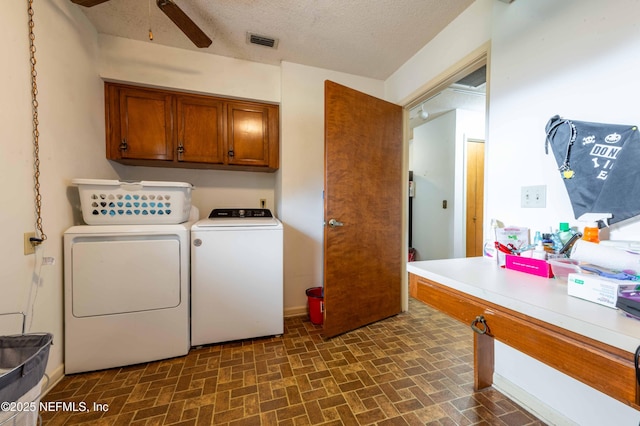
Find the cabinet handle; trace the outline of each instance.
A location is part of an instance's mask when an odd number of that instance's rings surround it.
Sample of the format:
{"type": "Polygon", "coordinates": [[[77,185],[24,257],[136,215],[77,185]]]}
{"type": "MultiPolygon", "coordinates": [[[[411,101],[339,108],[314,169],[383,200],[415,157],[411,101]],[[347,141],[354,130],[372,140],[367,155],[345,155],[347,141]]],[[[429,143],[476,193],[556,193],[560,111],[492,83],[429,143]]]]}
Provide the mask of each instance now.
{"type": "Polygon", "coordinates": [[[127,138],[123,138],[119,147],[120,150],[122,151],[126,151],[128,149],[128,145],[126,139],[127,138]]]}
{"type": "Polygon", "coordinates": [[[183,145],[181,143],[177,148],[177,150],[178,154],[182,155],[183,154],[185,150],[183,145]]]}
{"type": "Polygon", "coordinates": [[[482,335],[482,334],[486,334],[488,331],[488,326],[484,317],[485,316],[479,315],[472,321],[471,325],[471,329],[475,332],[482,335]]]}
{"type": "Polygon", "coordinates": [[[234,152],[233,150],[229,150],[228,153],[229,157],[232,157],[230,158],[234,157],[234,152]]]}

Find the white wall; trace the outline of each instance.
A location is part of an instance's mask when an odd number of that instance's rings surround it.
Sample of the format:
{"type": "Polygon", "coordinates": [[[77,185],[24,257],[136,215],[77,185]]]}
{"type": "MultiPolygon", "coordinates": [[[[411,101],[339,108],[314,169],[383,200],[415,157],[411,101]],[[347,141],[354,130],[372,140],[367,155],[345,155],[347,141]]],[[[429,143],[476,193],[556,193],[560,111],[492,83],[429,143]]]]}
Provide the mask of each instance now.
{"type": "MultiPolygon", "coordinates": [[[[637,24],[640,4],[635,1],[566,0],[562,2],[552,0],[518,1],[508,4],[491,0],[478,0],[386,82],[387,98],[401,102],[418,96],[433,78],[441,75],[459,60],[479,48],[491,37],[489,64],[489,122],[486,156],[485,186],[486,194],[485,219],[496,217],[510,224],[528,225],[533,229],[547,229],[563,220],[575,224],[569,201],[553,157],[544,155],[544,127],[548,119],[555,114],[580,120],[630,124],[637,124],[639,120],[635,103],[640,94],[640,87],[635,83],[640,60],[636,50],[640,40],[640,28],[637,24]],[[520,186],[547,184],[547,209],[520,209],[520,186]]],[[[533,404],[555,423],[577,423],[583,425],[616,424],[638,424],[640,413],[498,343],[496,347],[496,383],[501,383],[528,404],[533,404]]],[[[640,220],[632,219],[612,227],[611,239],[640,239],[640,220]]]]}
{"type": "MultiPolygon", "coordinates": [[[[490,164],[506,164],[517,159],[531,165],[538,165],[516,175],[514,179],[504,180],[497,174],[489,175],[487,185],[491,188],[501,185],[502,191],[489,191],[488,207],[492,214],[509,223],[527,223],[533,229],[540,229],[566,221],[577,225],[553,156],[544,154],[544,127],[548,119],[555,114],[578,120],[637,125],[640,121],[636,106],[640,88],[636,83],[640,58],[637,53],[640,31],[634,17],[640,10],[640,5],[635,1],[619,0],[603,3],[596,0],[546,1],[515,2],[508,7],[497,9],[494,18],[491,62],[490,143],[488,156],[490,164]],[[547,209],[520,209],[520,186],[547,184],[547,209]]],[[[632,219],[611,228],[611,239],[640,239],[640,220],[632,219]]]]}
{"type": "Polygon", "coordinates": [[[416,260],[444,259],[453,257],[454,203],[455,154],[456,114],[455,110],[440,116],[414,129],[412,155],[410,159],[411,169],[413,173],[415,191],[413,201],[412,227],[413,231],[412,245],[416,250],[416,260]],[[448,205],[446,209],[443,208],[443,200],[447,200],[448,205]]]}
{"type": "Polygon", "coordinates": [[[388,101],[403,105],[423,94],[432,83],[433,79],[440,77],[449,68],[490,40],[491,34],[491,20],[489,19],[495,0],[476,0],[455,20],[451,23],[385,81],[385,94],[388,101]]]}
{"type": "Polygon", "coordinates": [[[100,76],[105,79],[135,83],[143,85],[170,88],[200,93],[250,99],[276,103],[280,102],[281,91],[280,67],[191,51],[163,46],[148,42],[137,41],[101,34],[99,38],[100,58],[100,76]]]}
{"type": "Polygon", "coordinates": [[[47,331],[55,334],[47,370],[54,380],[61,376],[63,357],[63,281],[62,232],[73,223],[71,203],[74,189],[68,187],[72,178],[85,175],[100,178],[114,178],[116,174],[105,159],[104,136],[104,110],[101,101],[103,87],[97,71],[97,47],[95,31],[76,7],[66,0],[34,2],[35,35],[38,85],[42,207],[44,231],[48,238],[38,249],[36,255],[23,256],[23,232],[35,231],[32,137],[27,7],[25,2],[4,2],[0,20],[0,35],[3,41],[3,65],[0,70],[3,97],[0,101],[0,179],[3,183],[0,223],[3,237],[0,247],[0,312],[27,310],[29,289],[33,285],[37,286],[37,297],[33,306],[33,315],[28,323],[30,331],[47,331]],[[55,257],[56,265],[40,267],[42,256],[55,257]]]}
{"type": "MultiPolygon", "coordinates": [[[[635,84],[640,58],[637,53],[640,34],[636,19],[640,11],[640,4],[634,1],[618,0],[604,3],[596,0],[570,0],[564,1],[541,0],[534,2],[515,2],[507,7],[494,9],[490,83],[491,87],[487,185],[488,189],[487,211],[491,217],[497,217],[508,223],[528,225],[531,229],[546,229],[564,220],[577,225],[553,156],[544,154],[544,127],[548,119],[555,114],[579,120],[631,124],[639,124],[640,120],[635,103],[640,95],[640,86],[635,84]],[[547,209],[520,209],[520,186],[547,184],[547,209]],[[506,181],[499,172],[492,174],[490,170],[503,170],[520,162],[528,166],[506,181]]],[[[544,401],[581,425],[598,424],[638,424],[640,413],[595,392],[565,376],[534,363],[521,363],[513,350],[499,344],[496,353],[496,373],[526,384],[532,396],[544,401]],[[580,392],[580,398],[575,398],[575,392],[580,392]],[[616,412],[617,420],[610,417],[616,412]]],[[[640,239],[640,220],[632,219],[611,228],[611,238],[640,239]]]]}

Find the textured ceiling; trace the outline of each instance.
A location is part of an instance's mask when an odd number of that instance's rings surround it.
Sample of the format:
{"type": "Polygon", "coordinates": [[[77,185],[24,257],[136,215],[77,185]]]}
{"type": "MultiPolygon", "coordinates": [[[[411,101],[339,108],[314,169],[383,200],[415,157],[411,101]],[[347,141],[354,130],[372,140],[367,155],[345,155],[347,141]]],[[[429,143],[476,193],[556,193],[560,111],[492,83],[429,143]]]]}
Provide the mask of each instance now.
{"type": "Polygon", "coordinates": [[[209,48],[199,49],[156,7],[155,0],[112,0],[90,8],[79,6],[100,33],[263,63],[276,64],[284,61],[344,72],[377,79],[386,79],[471,4],[474,0],[173,0],[214,41],[209,48]],[[247,44],[246,32],[272,37],[280,40],[277,49],[247,44]],[[148,28],[153,30],[154,40],[149,42],[148,28]]]}

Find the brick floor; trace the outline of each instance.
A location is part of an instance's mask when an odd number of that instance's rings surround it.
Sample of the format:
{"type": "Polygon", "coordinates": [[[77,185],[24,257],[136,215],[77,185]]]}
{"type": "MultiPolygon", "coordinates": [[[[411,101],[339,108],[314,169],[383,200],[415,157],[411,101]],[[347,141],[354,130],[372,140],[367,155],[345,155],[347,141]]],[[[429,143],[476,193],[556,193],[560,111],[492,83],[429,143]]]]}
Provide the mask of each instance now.
{"type": "Polygon", "coordinates": [[[120,368],[67,376],[51,390],[44,400],[87,404],[88,412],[61,410],[42,413],[43,425],[89,424],[94,425],[207,425],[235,426],[276,425],[544,425],[541,421],[492,388],[479,392],[473,392],[472,331],[467,327],[412,299],[409,311],[329,340],[323,340],[320,335],[321,328],[310,323],[306,317],[286,318],[284,336],[193,348],[187,356],[120,368]],[[94,409],[94,402],[108,409],[94,409]]]}

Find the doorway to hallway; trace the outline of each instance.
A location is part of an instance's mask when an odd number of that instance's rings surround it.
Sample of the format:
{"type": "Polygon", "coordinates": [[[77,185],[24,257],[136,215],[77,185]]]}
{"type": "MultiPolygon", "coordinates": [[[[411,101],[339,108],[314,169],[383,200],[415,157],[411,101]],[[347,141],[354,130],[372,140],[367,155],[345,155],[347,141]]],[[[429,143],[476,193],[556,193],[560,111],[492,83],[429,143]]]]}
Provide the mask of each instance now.
{"type": "Polygon", "coordinates": [[[409,105],[409,126],[411,134],[409,146],[409,170],[413,172],[411,208],[410,238],[415,254],[415,260],[427,260],[482,255],[484,215],[484,148],[478,165],[478,143],[485,140],[485,127],[487,112],[487,56],[485,52],[451,72],[409,105]]]}

